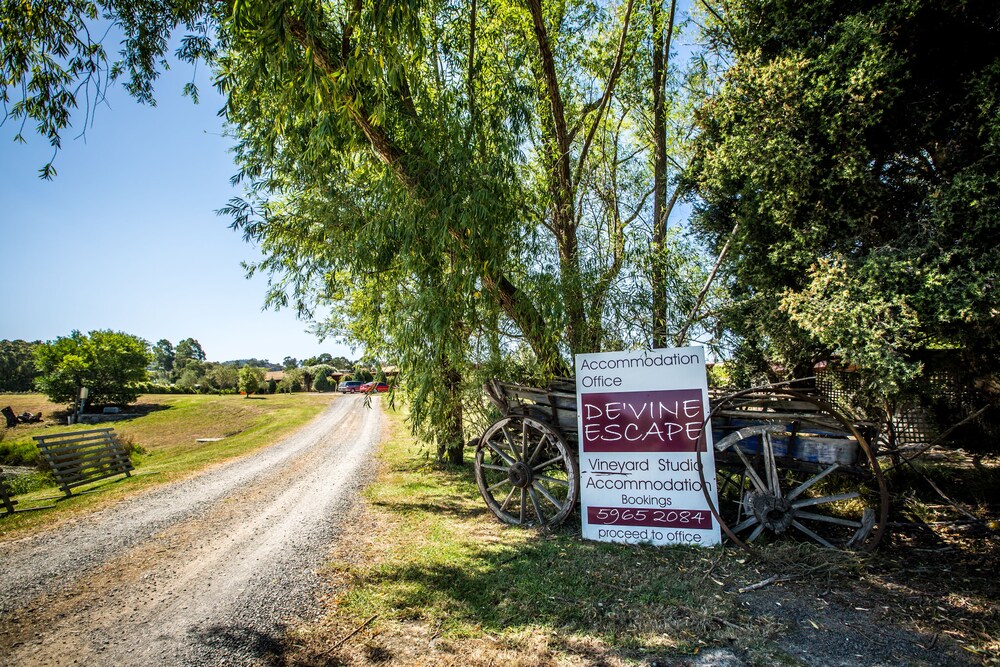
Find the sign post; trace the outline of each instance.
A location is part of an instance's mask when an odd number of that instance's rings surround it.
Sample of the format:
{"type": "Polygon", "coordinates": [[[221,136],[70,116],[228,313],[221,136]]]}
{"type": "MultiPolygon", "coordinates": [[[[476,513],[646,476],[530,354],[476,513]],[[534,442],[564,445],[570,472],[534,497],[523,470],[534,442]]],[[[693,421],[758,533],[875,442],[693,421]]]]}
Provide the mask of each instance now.
{"type": "Polygon", "coordinates": [[[707,504],[698,466],[704,466],[703,477],[712,501],[716,503],[714,452],[710,428],[705,429],[709,406],[704,351],[700,346],[627,352],[584,354],[576,357],[581,505],[583,537],[594,540],[626,543],[715,545],[720,542],[720,529],[707,504]]]}

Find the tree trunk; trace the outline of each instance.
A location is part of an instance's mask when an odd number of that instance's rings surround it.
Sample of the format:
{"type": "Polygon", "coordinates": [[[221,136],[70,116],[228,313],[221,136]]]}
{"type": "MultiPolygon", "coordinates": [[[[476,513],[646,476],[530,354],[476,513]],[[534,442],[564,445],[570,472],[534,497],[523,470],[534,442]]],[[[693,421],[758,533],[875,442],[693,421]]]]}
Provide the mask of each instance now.
{"type": "Polygon", "coordinates": [[[651,275],[652,301],[652,348],[663,348],[667,346],[667,325],[666,321],[667,291],[664,267],[661,258],[666,237],[667,221],[670,210],[667,199],[666,113],[665,106],[665,82],[670,49],[670,39],[673,28],[677,0],[672,0],[666,28],[664,28],[660,0],[651,0],[651,14],[653,29],[652,80],[653,93],[654,193],[654,222],[652,244],[654,253],[651,275]]]}
{"type": "Polygon", "coordinates": [[[465,445],[463,422],[463,411],[461,395],[462,374],[447,362],[443,360],[449,367],[444,373],[445,391],[447,392],[450,408],[447,425],[438,440],[438,447],[437,454],[439,462],[457,465],[462,465],[465,445]]]}

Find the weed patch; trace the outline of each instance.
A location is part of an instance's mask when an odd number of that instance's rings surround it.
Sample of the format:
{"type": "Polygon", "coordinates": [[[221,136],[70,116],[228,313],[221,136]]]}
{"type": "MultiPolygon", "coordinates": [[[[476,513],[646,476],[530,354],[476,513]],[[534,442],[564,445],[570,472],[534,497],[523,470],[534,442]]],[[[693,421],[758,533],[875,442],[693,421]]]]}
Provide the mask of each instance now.
{"type": "Polygon", "coordinates": [[[42,489],[55,486],[55,481],[50,472],[32,472],[11,477],[6,480],[7,486],[13,495],[29,494],[42,489]]]}

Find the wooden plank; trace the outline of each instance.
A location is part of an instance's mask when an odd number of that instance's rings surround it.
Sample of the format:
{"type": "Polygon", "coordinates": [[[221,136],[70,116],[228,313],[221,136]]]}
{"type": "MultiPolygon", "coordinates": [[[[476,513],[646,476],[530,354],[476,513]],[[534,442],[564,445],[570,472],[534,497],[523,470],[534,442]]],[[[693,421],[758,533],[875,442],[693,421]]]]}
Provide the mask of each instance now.
{"type": "Polygon", "coordinates": [[[95,437],[77,441],[72,443],[56,442],[51,442],[37,443],[39,450],[56,452],[65,451],[71,451],[97,445],[113,442],[113,438],[105,436],[99,438],[95,437]]]}
{"type": "Polygon", "coordinates": [[[82,431],[75,431],[56,434],[40,435],[33,436],[34,440],[39,443],[60,442],[72,442],[78,439],[101,435],[110,436],[113,432],[113,428],[101,428],[82,431]]]}
{"type": "Polygon", "coordinates": [[[44,456],[52,465],[68,461],[80,459],[85,459],[96,454],[100,454],[104,452],[115,452],[120,450],[111,446],[107,446],[95,449],[90,449],[78,452],[69,453],[65,453],[58,455],[50,455],[44,456]]]}
{"type": "Polygon", "coordinates": [[[73,442],[77,440],[84,440],[88,438],[105,438],[110,437],[113,433],[113,429],[100,429],[95,431],[72,431],[65,433],[56,433],[32,436],[32,438],[38,442],[73,442]]]}
{"type": "Polygon", "coordinates": [[[57,466],[50,466],[54,475],[61,477],[66,477],[70,475],[78,475],[89,469],[104,469],[110,467],[123,471],[132,470],[133,466],[123,457],[115,455],[105,455],[107,456],[97,457],[81,461],[75,461],[65,462],[57,466]]]}
{"type": "Polygon", "coordinates": [[[110,428],[104,428],[47,436],[33,436],[37,444],[61,488],[68,497],[72,488],[123,474],[128,477],[134,468],[126,452],[114,437],[114,430],[110,428]]]}
{"type": "Polygon", "coordinates": [[[828,416],[814,413],[784,413],[742,410],[724,410],[716,413],[716,417],[726,417],[751,421],[794,421],[811,423],[834,429],[844,428],[840,421],[828,416]]]}
{"type": "MultiPolygon", "coordinates": [[[[118,476],[124,474],[119,470],[107,469],[103,471],[93,472],[85,476],[74,476],[61,481],[60,488],[65,489],[84,485],[107,478],[118,476]]],[[[127,478],[131,475],[125,475],[127,478]]]]}
{"type": "Polygon", "coordinates": [[[60,486],[68,495],[70,495],[68,489],[82,486],[87,484],[116,476],[123,473],[116,471],[109,471],[108,473],[98,476],[94,476],[78,481],[73,481],[60,486]]]}
{"type": "Polygon", "coordinates": [[[569,393],[557,391],[550,391],[543,389],[501,383],[502,388],[507,396],[522,399],[530,400],[540,405],[550,406],[554,403],[559,409],[576,410],[576,395],[569,393]]]}
{"type": "Polygon", "coordinates": [[[7,514],[12,514],[16,511],[14,506],[18,504],[18,502],[12,498],[12,493],[7,485],[5,480],[0,479],[0,502],[7,514]]]}
{"type": "Polygon", "coordinates": [[[85,457],[96,452],[109,451],[119,451],[124,453],[123,449],[114,443],[103,443],[98,447],[93,447],[79,450],[55,452],[43,452],[47,459],[52,461],[71,460],[71,459],[85,457]]]}
{"type": "Polygon", "coordinates": [[[757,398],[750,396],[734,400],[729,405],[729,409],[739,409],[742,407],[766,408],[786,411],[809,412],[820,412],[819,406],[807,401],[802,401],[790,399],[771,399],[757,398]]]}
{"type": "Polygon", "coordinates": [[[83,431],[64,431],[60,433],[44,433],[40,435],[31,436],[36,440],[71,440],[74,438],[78,438],[95,435],[106,435],[114,433],[114,429],[110,427],[94,428],[83,431]]]}
{"type": "Polygon", "coordinates": [[[85,442],[77,443],[70,445],[64,445],[60,443],[52,443],[38,446],[39,450],[46,451],[56,454],[69,453],[95,447],[106,446],[114,442],[110,439],[102,439],[100,440],[90,440],[85,442]]]}
{"type": "Polygon", "coordinates": [[[50,466],[56,468],[76,467],[83,466],[90,464],[97,464],[102,461],[118,461],[125,462],[130,460],[122,449],[109,447],[99,450],[95,450],[76,457],[69,458],[47,459],[50,466]]]}
{"type": "Polygon", "coordinates": [[[84,456],[95,451],[121,449],[119,444],[112,442],[104,442],[102,443],[94,443],[85,447],[69,449],[64,448],[52,449],[44,449],[40,448],[41,453],[48,458],[57,459],[63,459],[84,456]]]}

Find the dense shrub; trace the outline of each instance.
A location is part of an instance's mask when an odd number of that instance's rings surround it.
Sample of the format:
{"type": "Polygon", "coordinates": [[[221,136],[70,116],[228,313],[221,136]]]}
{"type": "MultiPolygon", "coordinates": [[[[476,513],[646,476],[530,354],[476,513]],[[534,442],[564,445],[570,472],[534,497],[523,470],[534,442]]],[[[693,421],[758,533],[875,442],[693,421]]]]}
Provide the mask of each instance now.
{"type": "Polygon", "coordinates": [[[28,342],[21,340],[0,340],[0,392],[23,392],[32,391],[34,384],[34,380],[38,374],[34,360],[33,351],[41,342],[28,342]]]}
{"type": "Polygon", "coordinates": [[[6,483],[13,496],[30,493],[40,489],[55,486],[56,483],[54,478],[50,472],[37,471],[28,473],[23,475],[15,475],[7,478],[6,483]]]}
{"type": "Polygon", "coordinates": [[[328,373],[323,373],[316,377],[313,384],[315,391],[320,392],[326,392],[331,391],[334,387],[332,382],[328,373]]]}
{"type": "Polygon", "coordinates": [[[0,464],[11,466],[37,466],[41,460],[39,451],[32,441],[24,441],[18,442],[13,441],[0,441],[0,464]]]}

